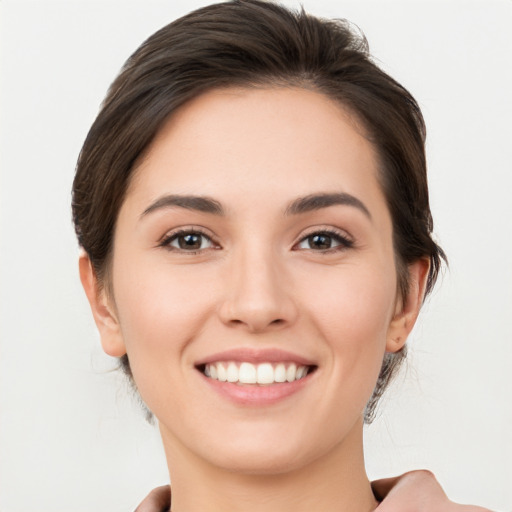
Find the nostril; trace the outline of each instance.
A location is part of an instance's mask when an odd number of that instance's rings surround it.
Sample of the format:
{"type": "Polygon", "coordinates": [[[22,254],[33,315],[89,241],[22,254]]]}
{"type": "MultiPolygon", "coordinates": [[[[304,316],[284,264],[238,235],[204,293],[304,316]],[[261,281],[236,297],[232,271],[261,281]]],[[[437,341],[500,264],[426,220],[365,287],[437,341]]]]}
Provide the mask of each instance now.
{"type": "Polygon", "coordinates": [[[229,321],[229,323],[234,326],[244,325],[248,325],[251,329],[258,330],[266,327],[275,326],[281,326],[287,322],[283,319],[278,318],[267,323],[263,321],[259,322],[257,320],[253,319],[246,321],[239,319],[234,318],[229,321]]]}

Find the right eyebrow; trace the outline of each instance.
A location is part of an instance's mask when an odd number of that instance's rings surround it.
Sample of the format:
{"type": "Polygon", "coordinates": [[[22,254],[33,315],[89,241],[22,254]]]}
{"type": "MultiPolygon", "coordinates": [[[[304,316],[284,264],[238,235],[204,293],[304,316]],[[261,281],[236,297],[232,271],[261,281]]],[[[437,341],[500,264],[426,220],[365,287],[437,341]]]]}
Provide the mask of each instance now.
{"type": "Polygon", "coordinates": [[[205,196],[183,195],[164,195],[156,200],[143,211],[140,217],[141,219],[154,211],[176,207],[208,213],[216,215],[224,215],[224,211],[221,204],[217,201],[211,198],[205,196]]]}
{"type": "Polygon", "coordinates": [[[333,193],[318,193],[299,198],[293,201],[287,208],[285,212],[286,215],[295,215],[330,207],[336,205],[343,205],[353,207],[361,211],[369,220],[373,220],[369,210],[361,200],[350,194],[343,192],[333,193]]]}

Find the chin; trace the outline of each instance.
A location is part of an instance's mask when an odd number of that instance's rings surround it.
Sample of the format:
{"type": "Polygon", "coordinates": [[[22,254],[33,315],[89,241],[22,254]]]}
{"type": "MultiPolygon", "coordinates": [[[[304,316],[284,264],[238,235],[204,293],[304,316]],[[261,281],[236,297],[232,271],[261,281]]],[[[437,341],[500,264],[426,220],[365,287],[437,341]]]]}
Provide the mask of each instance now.
{"type": "Polygon", "coordinates": [[[332,432],[324,431],[322,435],[313,435],[305,430],[307,423],[303,424],[294,429],[292,425],[281,425],[277,428],[272,428],[268,425],[260,425],[251,429],[247,425],[242,430],[234,429],[209,441],[209,449],[201,448],[200,456],[208,460],[212,465],[230,472],[249,475],[277,475],[293,472],[309,465],[316,460],[333,451],[340,440],[339,435],[332,435],[332,432]]]}
{"type": "Polygon", "coordinates": [[[214,465],[230,472],[246,475],[253,475],[268,476],[289,473],[299,469],[311,462],[314,457],[306,454],[294,452],[294,453],[284,450],[277,451],[267,448],[258,449],[256,450],[252,447],[244,452],[240,452],[221,455],[213,460],[214,465]]]}

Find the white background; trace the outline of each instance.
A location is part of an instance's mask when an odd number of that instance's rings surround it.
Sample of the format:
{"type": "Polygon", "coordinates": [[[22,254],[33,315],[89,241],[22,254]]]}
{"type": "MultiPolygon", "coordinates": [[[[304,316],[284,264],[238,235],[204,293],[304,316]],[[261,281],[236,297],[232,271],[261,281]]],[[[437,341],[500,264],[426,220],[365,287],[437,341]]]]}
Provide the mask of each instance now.
{"type": "MultiPolygon", "coordinates": [[[[0,273],[1,308],[0,383],[0,508],[1,512],[130,511],[151,487],[167,482],[167,472],[156,428],[147,425],[119,375],[109,371],[115,363],[103,355],[77,275],[77,247],[70,220],[70,191],[77,155],[105,91],[127,56],[149,35],[169,21],[206,2],[29,2],[4,0],[0,3],[2,23],[0,273]]],[[[372,479],[420,467],[432,468],[453,500],[478,503],[497,510],[512,511],[512,157],[511,108],[512,2],[508,0],[418,2],[306,0],[304,6],[314,14],[350,19],[364,29],[374,54],[388,72],[409,88],[422,107],[427,121],[431,196],[437,236],[452,264],[424,311],[410,343],[411,353],[408,366],[384,401],[380,418],[367,430],[367,467],[372,479]]]]}

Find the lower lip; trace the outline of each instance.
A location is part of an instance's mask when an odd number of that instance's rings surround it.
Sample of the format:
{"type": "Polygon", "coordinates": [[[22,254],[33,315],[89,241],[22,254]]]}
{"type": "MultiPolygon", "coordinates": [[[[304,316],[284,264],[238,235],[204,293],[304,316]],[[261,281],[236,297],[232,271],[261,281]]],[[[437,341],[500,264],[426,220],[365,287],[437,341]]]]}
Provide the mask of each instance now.
{"type": "Polygon", "coordinates": [[[242,385],[235,383],[223,382],[207,377],[201,373],[204,380],[213,390],[222,396],[240,405],[253,406],[262,406],[271,405],[279,402],[293,395],[303,389],[309,383],[312,373],[303,378],[292,382],[278,383],[270,385],[242,385]]]}

